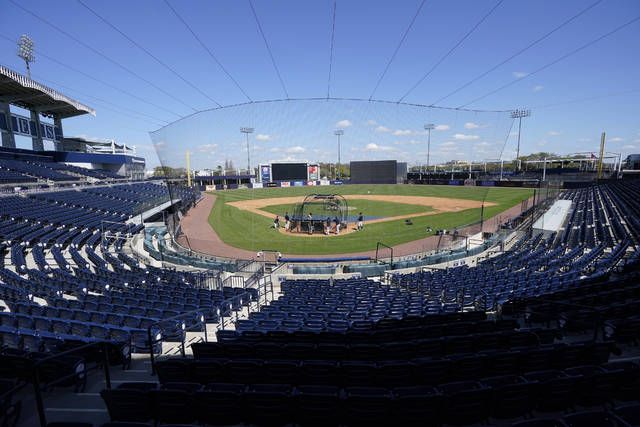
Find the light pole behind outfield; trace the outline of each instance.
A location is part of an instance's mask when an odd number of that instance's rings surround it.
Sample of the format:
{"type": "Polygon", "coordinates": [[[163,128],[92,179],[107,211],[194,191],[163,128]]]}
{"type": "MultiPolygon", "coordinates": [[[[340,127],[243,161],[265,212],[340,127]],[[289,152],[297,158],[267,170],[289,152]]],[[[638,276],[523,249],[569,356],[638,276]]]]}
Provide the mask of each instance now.
{"type": "Polygon", "coordinates": [[[335,134],[337,138],[338,150],[337,155],[338,153],[337,164],[337,171],[336,175],[337,179],[341,179],[341,172],[340,168],[341,164],[341,141],[340,137],[344,134],[344,130],[340,129],[334,131],[334,136],[335,134]]]}
{"type": "Polygon", "coordinates": [[[241,133],[244,133],[246,137],[247,155],[248,160],[247,167],[247,171],[248,175],[251,175],[250,155],[249,142],[249,134],[253,133],[254,132],[254,128],[248,127],[241,127],[240,129],[241,133]]]}
{"type": "Polygon", "coordinates": [[[528,117],[532,114],[530,110],[520,109],[516,109],[511,112],[511,118],[516,118],[519,120],[518,131],[517,145],[516,162],[516,171],[520,171],[519,155],[520,151],[521,129],[522,117],[528,117]]]}
{"type": "Polygon", "coordinates": [[[429,172],[430,158],[430,148],[431,130],[435,128],[435,124],[425,124],[423,129],[427,130],[428,134],[427,158],[425,171],[428,173],[429,172]]]}

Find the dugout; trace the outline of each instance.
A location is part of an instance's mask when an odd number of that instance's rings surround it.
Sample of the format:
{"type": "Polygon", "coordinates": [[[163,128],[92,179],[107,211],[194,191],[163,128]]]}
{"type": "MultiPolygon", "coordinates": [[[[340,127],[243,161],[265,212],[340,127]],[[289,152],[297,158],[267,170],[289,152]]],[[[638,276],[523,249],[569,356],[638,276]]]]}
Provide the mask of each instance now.
{"type": "Polygon", "coordinates": [[[354,184],[393,184],[404,183],[407,178],[407,163],[394,160],[382,160],[378,161],[350,161],[350,171],[351,177],[350,182],[354,184]]]}

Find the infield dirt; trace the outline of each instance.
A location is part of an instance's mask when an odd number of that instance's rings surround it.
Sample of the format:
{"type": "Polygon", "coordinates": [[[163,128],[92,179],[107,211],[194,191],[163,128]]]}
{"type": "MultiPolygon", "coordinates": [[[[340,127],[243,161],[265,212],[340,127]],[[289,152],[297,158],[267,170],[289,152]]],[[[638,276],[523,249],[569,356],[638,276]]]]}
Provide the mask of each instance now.
{"type": "MultiPolygon", "coordinates": [[[[420,216],[432,215],[450,212],[457,212],[474,208],[480,208],[483,202],[476,200],[421,196],[393,195],[366,195],[343,195],[348,200],[371,200],[392,203],[398,203],[422,206],[427,206],[434,209],[428,212],[419,212],[410,214],[384,217],[367,221],[368,224],[384,222],[412,218],[420,216]]],[[[304,196],[290,197],[265,198],[228,202],[227,204],[233,207],[270,218],[274,218],[274,214],[260,208],[272,205],[303,203],[304,196]]],[[[355,231],[352,226],[342,232],[347,233],[355,231]]],[[[496,204],[489,202],[484,202],[485,207],[493,206],[496,204]]],[[[289,235],[298,235],[296,232],[289,235]]],[[[321,237],[321,233],[316,236],[321,237]]],[[[281,232],[285,232],[282,228],[281,232]]]]}

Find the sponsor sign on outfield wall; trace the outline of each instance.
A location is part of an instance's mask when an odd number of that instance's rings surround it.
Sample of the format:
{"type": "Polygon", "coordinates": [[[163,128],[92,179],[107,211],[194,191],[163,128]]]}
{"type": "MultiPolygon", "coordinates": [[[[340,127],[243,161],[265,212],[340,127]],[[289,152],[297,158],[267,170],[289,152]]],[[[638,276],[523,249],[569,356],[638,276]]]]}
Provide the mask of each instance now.
{"type": "Polygon", "coordinates": [[[317,165],[309,165],[308,168],[308,179],[314,181],[319,179],[319,166],[317,165]]]}
{"type": "Polygon", "coordinates": [[[280,186],[283,187],[290,187],[290,182],[286,181],[284,181],[280,183],[280,186]]]}
{"type": "Polygon", "coordinates": [[[216,185],[206,185],[205,187],[205,191],[215,191],[216,189],[216,185]]]}
{"type": "Polygon", "coordinates": [[[262,164],[261,166],[260,164],[260,180],[262,183],[266,183],[271,181],[271,169],[270,165],[266,164],[262,164]]]}
{"type": "Polygon", "coordinates": [[[261,183],[253,183],[252,186],[252,188],[263,188],[263,184],[261,183]]]}
{"type": "Polygon", "coordinates": [[[316,186],[316,182],[315,180],[313,181],[307,181],[307,185],[310,186],[316,186]]]}
{"type": "Polygon", "coordinates": [[[294,181],[290,184],[295,187],[299,187],[304,186],[305,183],[302,181],[294,181]]]}

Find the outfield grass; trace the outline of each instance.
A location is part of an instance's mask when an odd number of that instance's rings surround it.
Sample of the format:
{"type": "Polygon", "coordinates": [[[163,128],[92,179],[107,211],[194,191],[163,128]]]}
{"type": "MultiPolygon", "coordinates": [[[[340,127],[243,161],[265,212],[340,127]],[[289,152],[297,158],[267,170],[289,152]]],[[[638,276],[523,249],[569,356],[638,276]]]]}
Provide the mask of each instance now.
{"type": "Polygon", "coordinates": [[[217,198],[209,217],[209,222],[222,240],[232,246],[253,251],[268,249],[290,254],[341,254],[373,250],[379,241],[391,246],[419,239],[429,235],[425,231],[428,225],[434,229],[451,229],[480,221],[480,209],[476,208],[463,211],[421,216],[412,218],[413,225],[405,225],[404,220],[398,220],[366,225],[364,231],[325,238],[286,235],[271,228],[272,219],[248,212],[226,204],[229,202],[254,199],[299,196],[315,193],[429,196],[476,200],[495,203],[495,206],[484,207],[484,218],[488,219],[516,205],[533,194],[532,189],[510,188],[436,186],[393,185],[344,185],[346,186],[249,189],[215,192],[217,198]]]}
{"type": "MultiPolygon", "coordinates": [[[[420,213],[425,213],[435,210],[428,206],[422,206],[403,203],[396,203],[373,200],[360,199],[358,200],[349,200],[348,203],[349,210],[347,215],[353,216],[361,212],[366,216],[373,217],[388,217],[420,213]]],[[[297,204],[273,204],[260,209],[278,215],[283,216],[286,212],[293,213],[297,204]]],[[[322,215],[324,211],[321,210],[321,206],[319,204],[317,208],[311,207],[311,211],[315,214],[322,215]]]]}

